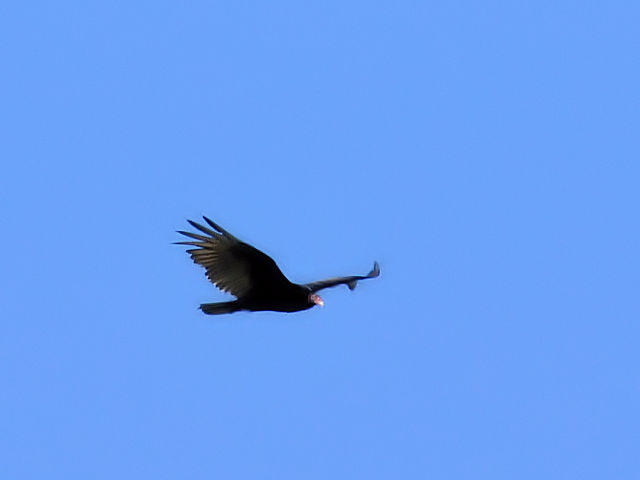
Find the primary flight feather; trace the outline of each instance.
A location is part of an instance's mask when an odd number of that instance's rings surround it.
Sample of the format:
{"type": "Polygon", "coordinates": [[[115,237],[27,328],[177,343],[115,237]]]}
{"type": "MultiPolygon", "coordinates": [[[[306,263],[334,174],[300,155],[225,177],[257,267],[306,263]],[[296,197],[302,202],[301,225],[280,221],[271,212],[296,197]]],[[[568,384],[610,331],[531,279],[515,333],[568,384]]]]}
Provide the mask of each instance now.
{"type": "Polygon", "coordinates": [[[345,283],[352,291],[359,280],[377,277],[380,271],[377,261],[368,275],[358,276],[337,277],[305,284],[296,284],[289,281],[272,258],[250,245],[239,240],[207,217],[203,217],[208,227],[188,219],[189,224],[201,233],[177,231],[192,240],[175,243],[195,247],[187,250],[194,262],[205,268],[207,278],[219,289],[236,297],[235,301],[201,304],[200,307],[205,314],[219,314],[230,313],[242,310],[255,311],[267,310],[285,312],[294,312],[308,309],[316,305],[324,306],[324,302],[316,291],[345,283]]]}

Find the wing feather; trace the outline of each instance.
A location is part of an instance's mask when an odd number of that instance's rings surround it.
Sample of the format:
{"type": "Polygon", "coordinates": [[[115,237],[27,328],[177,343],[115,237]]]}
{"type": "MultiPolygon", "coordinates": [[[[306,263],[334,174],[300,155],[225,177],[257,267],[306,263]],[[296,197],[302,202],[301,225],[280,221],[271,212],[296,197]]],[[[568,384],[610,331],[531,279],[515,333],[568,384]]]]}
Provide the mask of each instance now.
{"type": "Polygon", "coordinates": [[[239,298],[267,291],[290,284],[273,259],[257,249],[239,240],[228,232],[206,217],[202,217],[211,228],[189,220],[190,225],[204,234],[182,231],[177,232],[193,240],[175,243],[195,247],[186,251],[195,263],[204,267],[208,279],[223,292],[227,292],[239,298]]]}

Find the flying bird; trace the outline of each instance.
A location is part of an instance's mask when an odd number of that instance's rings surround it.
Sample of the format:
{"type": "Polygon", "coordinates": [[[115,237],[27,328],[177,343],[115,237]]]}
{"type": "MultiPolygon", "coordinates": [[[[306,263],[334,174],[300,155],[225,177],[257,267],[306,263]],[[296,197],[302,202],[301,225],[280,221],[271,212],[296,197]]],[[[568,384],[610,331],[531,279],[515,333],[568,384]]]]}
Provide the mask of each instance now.
{"type": "Polygon", "coordinates": [[[236,312],[242,310],[292,312],[306,310],[316,305],[324,306],[324,301],[316,292],[322,289],[344,284],[351,290],[355,288],[358,281],[377,277],[381,271],[376,261],[373,268],[366,276],[356,276],[336,277],[305,284],[296,284],[289,281],[272,258],[250,245],[238,239],[208,218],[203,217],[208,227],[188,219],[189,224],[200,232],[177,231],[193,240],[174,243],[196,247],[187,251],[195,263],[205,268],[207,277],[217,288],[236,297],[234,301],[201,304],[200,308],[204,313],[212,315],[236,312]]]}

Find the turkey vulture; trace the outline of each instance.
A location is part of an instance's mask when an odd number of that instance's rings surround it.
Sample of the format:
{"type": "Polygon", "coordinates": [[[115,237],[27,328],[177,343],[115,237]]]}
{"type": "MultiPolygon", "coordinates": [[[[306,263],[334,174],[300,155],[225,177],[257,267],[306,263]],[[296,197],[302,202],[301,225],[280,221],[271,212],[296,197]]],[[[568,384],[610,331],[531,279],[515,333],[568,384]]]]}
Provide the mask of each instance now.
{"type": "Polygon", "coordinates": [[[380,272],[377,261],[369,273],[364,276],[337,277],[305,284],[295,284],[288,280],[272,258],[250,245],[239,240],[207,217],[202,217],[211,228],[189,220],[187,221],[196,229],[205,234],[182,231],[177,232],[194,240],[175,243],[196,247],[187,251],[195,263],[205,267],[207,277],[216,287],[237,297],[234,301],[201,304],[200,309],[207,314],[217,314],[232,313],[240,310],[294,312],[308,309],[316,305],[324,306],[323,300],[316,292],[322,289],[345,283],[352,291],[359,280],[377,277],[380,272]]]}

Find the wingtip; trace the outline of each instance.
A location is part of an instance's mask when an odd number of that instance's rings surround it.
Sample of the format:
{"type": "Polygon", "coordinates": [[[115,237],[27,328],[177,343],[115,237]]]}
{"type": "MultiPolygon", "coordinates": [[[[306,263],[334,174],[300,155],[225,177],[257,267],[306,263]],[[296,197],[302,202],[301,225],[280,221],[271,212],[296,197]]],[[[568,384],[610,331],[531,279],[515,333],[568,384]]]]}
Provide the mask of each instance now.
{"type": "Polygon", "coordinates": [[[187,219],[187,222],[193,227],[200,230],[202,226],[196,222],[190,219],[187,219]]]}
{"type": "Polygon", "coordinates": [[[224,230],[222,228],[209,218],[207,216],[203,215],[203,218],[207,224],[216,230],[221,233],[224,233],[224,230]]]}
{"type": "MultiPolygon", "coordinates": [[[[171,244],[175,244],[173,245],[179,244],[179,242],[171,242],[171,244]]],[[[183,233],[180,231],[176,231],[176,233],[183,233]]]]}
{"type": "Polygon", "coordinates": [[[380,274],[380,269],[379,265],[377,261],[374,261],[374,265],[372,270],[369,272],[368,277],[370,278],[374,278],[379,276],[380,274]]]}

